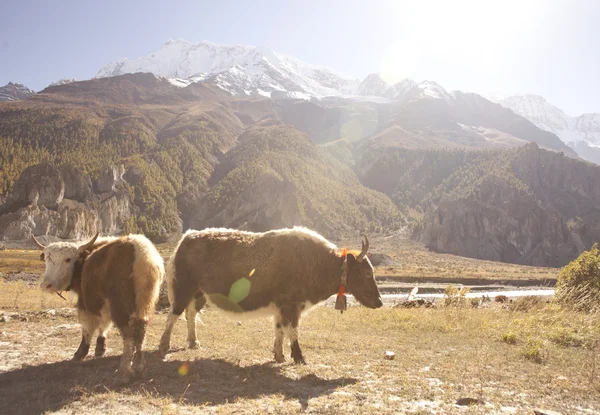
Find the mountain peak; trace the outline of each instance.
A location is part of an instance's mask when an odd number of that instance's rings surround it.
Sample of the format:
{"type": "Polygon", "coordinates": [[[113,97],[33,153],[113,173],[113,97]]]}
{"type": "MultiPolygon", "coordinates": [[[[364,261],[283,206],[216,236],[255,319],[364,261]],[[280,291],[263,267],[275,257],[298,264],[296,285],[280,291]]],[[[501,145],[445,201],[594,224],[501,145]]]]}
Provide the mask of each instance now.
{"type": "Polygon", "coordinates": [[[600,163],[600,114],[593,113],[583,114],[578,117],[571,117],[562,110],[549,102],[542,96],[534,94],[522,94],[512,96],[499,101],[500,104],[512,110],[516,113],[528,119],[541,129],[555,134],[565,143],[577,151],[580,156],[589,161],[600,163]]]}
{"type": "Polygon", "coordinates": [[[80,81],[75,77],[73,78],[64,78],[57,81],[53,82],[49,85],[49,87],[54,86],[58,86],[76,82],[80,81]]]}
{"type": "Polygon", "coordinates": [[[290,56],[276,52],[268,48],[242,45],[226,45],[202,41],[194,43],[183,39],[170,39],[159,50],[144,57],[132,59],[124,59],[111,63],[100,70],[96,77],[110,77],[127,73],[148,72],[170,79],[177,78],[173,85],[186,86],[193,82],[213,81],[217,86],[235,95],[242,94],[248,95],[257,94],[269,96],[274,92],[297,96],[298,94],[307,96],[320,97],[350,93],[356,88],[358,80],[325,67],[308,64],[290,56]]]}
{"type": "Polygon", "coordinates": [[[28,88],[22,84],[9,82],[4,86],[0,87],[0,101],[10,101],[26,99],[36,92],[28,88]]]}

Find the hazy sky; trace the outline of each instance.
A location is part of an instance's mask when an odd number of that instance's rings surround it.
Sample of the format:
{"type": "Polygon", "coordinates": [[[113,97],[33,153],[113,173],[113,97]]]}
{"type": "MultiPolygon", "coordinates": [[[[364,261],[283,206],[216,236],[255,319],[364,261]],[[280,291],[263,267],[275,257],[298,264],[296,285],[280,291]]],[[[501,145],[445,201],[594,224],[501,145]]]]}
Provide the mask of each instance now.
{"type": "Polygon", "coordinates": [[[403,2],[398,0],[353,2],[348,0],[324,1],[157,1],[153,0],[111,1],[60,0],[52,1],[0,0],[0,86],[10,81],[22,83],[38,91],[53,81],[66,77],[90,79],[106,64],[120,58],[142,56],[159,49],[168,38],[183,38],[191,41],[206,40],[218,43],[258,45],[292,55],[309,63],[322,64],[359,78],[373,72],[382,72],[391,81],[407,77],[417,80],[434,80],[449,90],[459,89],[488,95],[493,94],[535,93],[542,95],[571,115],[600,111],[600,0],[555,1],[543,0],[467,1],[455,0],[403,2]]]}

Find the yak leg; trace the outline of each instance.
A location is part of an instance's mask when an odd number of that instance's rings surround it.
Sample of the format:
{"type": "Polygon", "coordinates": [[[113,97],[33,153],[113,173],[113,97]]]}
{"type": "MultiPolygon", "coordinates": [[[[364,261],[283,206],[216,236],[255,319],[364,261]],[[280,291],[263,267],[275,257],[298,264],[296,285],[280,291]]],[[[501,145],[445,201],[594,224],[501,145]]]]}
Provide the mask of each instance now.
{"type": "Polygon", "coordinates": [[[132,367],[135,373],[139,374],[143,373],[146,367],[146,364],[142,349],[146,331],[147,324],[147,320],[138,318],[132,317],[131,326],[132,327],[133,339],[135,349],[135,353],[132,367]]]}
{"type": "Polygon", "coordinates": [[[104,355],[106,351],[106,336],[108,332],[112,326],[112,322],[110,314],[106,313],[102,313],[99,324],[99,334],[96,341],[95,352],[95,357],[100,357],[104,355]]]}
{"type": "Polygon", "coordinates": [[[295,306],[291,306],[287,307],[282,307],[281,312],[283,319],[283,330],[289,339],[291,348],[291,356],[296,364],[306,364],[299,345],[298,338],[298,329],[300,314],[299,308],[295,306]]]}
{"type": "Polygon", "coordinates": [[[172,300],[171,308],[167,320],[165,330],[161,338],[159,346],[159,355],[164,358],[168,352],[170,347],[170,340],[173,328],[178,318],[189,305],[195,294],[195,291],[185,287],[175,287],[174,292],[174,297],[172,300]]]}
{"type": "Polygon", "coordinates": [[[284,338],[283,325],[282,318],[280,312],[274,317],[275,329],[275,337],[273,351],[275,360],[277,363],[281,363],[285,361],[285,357],[283,351],[283,342],[284,338]]]}
{"type": "Polygon", "coordinates": [[[72,359],[74,361],[80,361],[84,359],[87,355],[89,351],[91,340],[98,326],[98,319],[94,316],[84,311],[79,311],[79,320],[82,330],[82,339],[80,344],[72,359]]]}
{"type": "Polygon", "coordinates": [[[170,339],[172,332],[174,326],[179,316],[175,314],[171,311],[168,316],[167,319],[165,330],[161,338],[159,346],[159,355],[164,358],[168,352],[170,347],[170,339]]]}
{"type": "Polygon", "coordinates": [[[134,337],[134,332],[133,321],[137,320],[133,314],[126,323],[117,320],[117,324],[121,332],[123,340],[123,351],[119,368],[117,372],[117,378],[116,380],[118,384],[124,384],[129,382],[133,376],[134,372],[131,366],[135,348],[134,337]]]}
{"type": "Polygon", "coordinates": [[[195,299],[190,302],[186,309],[186,314],[188,337],[188,344],[190,349],[199,349],[199,343],[197,339],[196,330],[196,316],[198,312],[203,308],[206,303],[206,299],[203,293],[198,293],[195,298],[195,299]]]}

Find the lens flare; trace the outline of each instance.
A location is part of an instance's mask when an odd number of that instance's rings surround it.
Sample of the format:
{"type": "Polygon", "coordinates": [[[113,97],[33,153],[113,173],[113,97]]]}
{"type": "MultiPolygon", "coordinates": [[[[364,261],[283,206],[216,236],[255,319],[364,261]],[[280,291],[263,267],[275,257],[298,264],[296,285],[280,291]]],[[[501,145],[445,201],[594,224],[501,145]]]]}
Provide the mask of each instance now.
{"type": "Polygon", "coordinates": [[[232,284],[229,295],[229,299],[234,303],[238,303],[248,296],[251,288],[251,283],[249,279],[245,278],[241,278],[232,284]]]}
{"type": "Polygon", "coordinates": [[[183,363],[178,369],[178,374],[181,376],[185,376],[188,374],[189,370],[189,364],[187,363],[183,363]]]}

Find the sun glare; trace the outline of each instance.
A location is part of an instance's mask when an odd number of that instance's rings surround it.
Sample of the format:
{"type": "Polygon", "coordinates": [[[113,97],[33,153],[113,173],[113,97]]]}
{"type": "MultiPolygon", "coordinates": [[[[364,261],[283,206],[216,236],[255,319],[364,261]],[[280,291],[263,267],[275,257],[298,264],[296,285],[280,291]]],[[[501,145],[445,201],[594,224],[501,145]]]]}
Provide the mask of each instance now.
{"type": "Polygon", "coordinates": [[[534,11],[539,4],[538,0],[493,2],[468,0],[442,1],[421,1],[399,6],[394,3],[390,12],[401,17],[402,24],[395,28],[396,33],[391,33],[386,40],[388,44],[387,50],[381,61],[380,72],[383,78],[389,83],[394,83],[408,77],[414,77],[426,62],[443,65],[479,63],[492,63],[504,55],[535,22],[534,11]]]}

